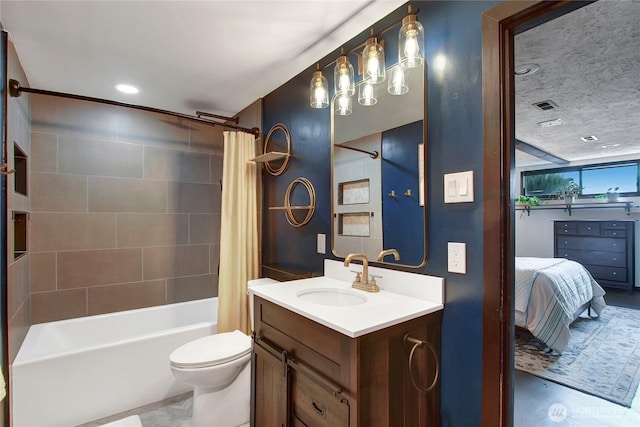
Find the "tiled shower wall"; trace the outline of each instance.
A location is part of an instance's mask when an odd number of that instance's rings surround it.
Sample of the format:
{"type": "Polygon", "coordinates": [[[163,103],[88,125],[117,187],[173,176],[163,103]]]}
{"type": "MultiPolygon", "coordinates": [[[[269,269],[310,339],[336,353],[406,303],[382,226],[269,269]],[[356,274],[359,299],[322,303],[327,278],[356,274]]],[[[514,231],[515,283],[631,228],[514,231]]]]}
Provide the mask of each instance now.
{"type": "Polygon", "coordinates": [[[30,235],[32,323],[36,323],[217,296],[222,164],[222,128],[164,115],[82,101],[37,95],[32,95],[31,206],[30,235]]]}

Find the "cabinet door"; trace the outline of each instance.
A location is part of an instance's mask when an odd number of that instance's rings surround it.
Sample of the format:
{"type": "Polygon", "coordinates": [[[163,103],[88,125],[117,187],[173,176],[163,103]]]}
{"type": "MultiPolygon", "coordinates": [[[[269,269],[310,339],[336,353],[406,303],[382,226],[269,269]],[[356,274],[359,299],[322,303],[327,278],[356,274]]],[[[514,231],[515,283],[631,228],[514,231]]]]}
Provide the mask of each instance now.
{"type": "Polygon", "coordinates": [[[330,393],[327,389],[299,371],[293,370],[291,375],[292,393],[292,416],[295,421],[293,425],[298,425],[312,427],[349,427],[349,409],[348,402],[337,397],[330,393]]]}
{"type": "Polygon", "coordinates": [[[288,368],[282,361],[263,348],[259,343],[255,343],[254,348],[253,364],[254,374],[254,427],[287,427],[288,401],[288,368]]]}

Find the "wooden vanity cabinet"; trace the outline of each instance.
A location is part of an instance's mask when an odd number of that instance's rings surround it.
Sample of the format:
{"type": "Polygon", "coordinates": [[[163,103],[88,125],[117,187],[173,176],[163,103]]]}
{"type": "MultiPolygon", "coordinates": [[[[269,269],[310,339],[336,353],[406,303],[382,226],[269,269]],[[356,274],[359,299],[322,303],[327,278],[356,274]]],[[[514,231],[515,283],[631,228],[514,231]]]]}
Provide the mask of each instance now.
{"type": "MultiPolygon", "coordinates": [[[[352,426],[440,426],[439,379],[431,391],[424,393],[418,392],[411,382],[409,370],[409,357],[412,345],[404,342],[406,333],[414,338],[430,342],[439,359],[442,311],[437,312],[356,338],[349,337],[254,295],[255,328],[252,379],[252,426],[262,427],[287,426],[329,427],[352,426]]],[[[416,383],[424,389],[433,383],[438,363],[425,345],[415,351],[412,367],[416,383]]]]}

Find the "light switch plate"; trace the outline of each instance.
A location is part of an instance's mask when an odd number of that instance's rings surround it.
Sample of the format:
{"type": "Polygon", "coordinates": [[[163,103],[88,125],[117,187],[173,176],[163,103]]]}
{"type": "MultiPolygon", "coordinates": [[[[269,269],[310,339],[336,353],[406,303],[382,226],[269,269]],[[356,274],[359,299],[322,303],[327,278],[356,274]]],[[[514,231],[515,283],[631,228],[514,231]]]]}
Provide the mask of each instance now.
{"type": "Polygon", "coordinates": [[[444,175],[444,203],[451,203],[474,202],[473,175],[473,171],[464,171],[466,172],[453,173],[444,175]]]}
{"type": "Polygon", "coordinates": [[[466,244],[457,242],[448,242],[448,271],[455,273],[466,274],[466,244]]]}
{"type": "Polygon", "coordinates": [[[317,233],[317,253],[320,254],[326,254],[326,234],[323,234],[319,233],[318,235],[317,233]]]}

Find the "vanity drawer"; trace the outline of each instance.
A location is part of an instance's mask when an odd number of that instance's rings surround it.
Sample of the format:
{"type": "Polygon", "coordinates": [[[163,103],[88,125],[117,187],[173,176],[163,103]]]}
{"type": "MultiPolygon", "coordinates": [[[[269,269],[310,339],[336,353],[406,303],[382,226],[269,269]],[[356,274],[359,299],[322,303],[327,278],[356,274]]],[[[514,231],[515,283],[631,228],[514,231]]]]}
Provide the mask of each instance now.
{"type": "Polygon", "coordinates": [[[313,427],[334,427],[349,426],[349,407],[348,402],[341,401],[339,397],[335,397],[325,388],[301,372],[293,370],[292,374],[291,391],[292,410],[295,420],[294,425],[313,427]]]}

